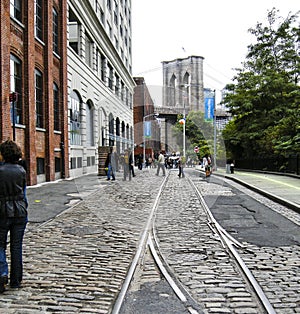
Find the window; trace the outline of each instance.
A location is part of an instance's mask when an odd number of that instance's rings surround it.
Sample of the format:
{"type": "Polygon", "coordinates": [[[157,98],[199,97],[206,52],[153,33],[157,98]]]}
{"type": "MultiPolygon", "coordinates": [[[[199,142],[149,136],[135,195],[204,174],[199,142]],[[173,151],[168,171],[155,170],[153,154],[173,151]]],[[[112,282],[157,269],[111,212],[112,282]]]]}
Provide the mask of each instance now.
{"type": "Polygon", "coordinates": [[[79,38],[80,24],[76,16],[70,8],[69,15],[69,25],[68,23],[69,29],[69,44],[75,53],[79,54],[79,38]]]}
{"type": "Polygon", "coordinates": [[[127,87],[125,89],[125,103],[127,107],[129,103],[129,91],[127,87]]]}
{"type": "Polygon", "coordinates": [[[87,145],[90,146],[94,146],[94,108],[92,103],[90,102],[92,101],[88,101],[86,105],[86,137],[87,145]]]}
{"type": "Polygon", "coordinates": [[[118,97],[119,96],[120,90],[120,79],[118,75],[116,73],[115,75],[115,93],[118,97]]]}
{"type": "Polygon", "coordinates": [[[77,157],[77,168],[82,168],[82,157],[77,157]]]}
{"type": "Polygon", "coordinates": [[[91,39],[86,32],[85,37],[85,54],[86,62],[90,68],[93,64],[92,59],[93,61],[93,43],[91,39]]]}
{"type": "Polygon", "coordinates": [[[101,80],[104,81],[105,81],[105,77],[106,65],[106,61],[105,56],[101,54],[101,80]]]}
{"type": "Polygon", "coordinates": [[[41,0],[35,0],[35,16],[34,14],[35,22],[35,35],[38,39],[43,40],[43,9],[42,4],[43,6],[43,1],[41,0]]]}
{"type": "Polygon", "coordinates": [[[114,23],[117,27],[118,25],[118,16],[115,10],[114,13],[114,23]]]}
{"type": "Polygon", "coordinates": [[[96,48],[96,57],[95,62],[96,60],[95,66],[95,70],[97,73],[98,75],[99,73],[99,65],[101,61],[101,54],[99,48],[96,48]]]}
{"type": "Polygon", "coordinates": [[[17,101],[13,104],[12,102],[11,107],[11,121],[13,121],[13,108],[14,110],[15,123],[19,124],[23,124],[23,116],[22,95],[22,66],[21,62],[18,58],[11,54],[10,57],[10,91],[13,92],[17,93],[17,101]],[[13,107],[14,104],[14,109],[13,107]]]}
{"type": "Polygon", "coordinates": [[[125,86],[123,81],[121,81],[121,100],[124,101],[124,96],[125,86]]]}
{"type": "Polygon", "coordinates": [[[108,87],[111,89],[113,89],[113,69],[111,65],[109,64],[108,63],[108,68],[109,72],[108,77],[108,87]]]}
{"type": "Polygon", "coordinates": [[[70,106],[69,111],[70,109],[70,144],[73,145],[81,145],[81,134],[80,129],[81,125],[80,108],[81,101],[77,93],[73,91],[71,94],[70,99],[70,106]]]}
{"type": "Polygon", "coordinates": [[[37,175],[44,174],[45,172],[45,162],[44,158],[37,158],[37,175]]]}
{"type": "Polygon", "coordinates": [[[22,22],[22,0],[10,0],[10,15],[12,16],[19,21],[22,22]]]}
{"type": "Polygon", "coordinates": [[[107,0],[107,7],[110,12],[112,9],[112,7],[111,0],[107,0]]]}
{"type": "Polygon", "coordinates": [[[120,16],[120,36],[123,37],[123,24],[124,22],[122,16],[120,16]]]}
{"type": "Polygon", "coordinates": [[[98,0],[95,0],[95,9],[96,13],[100,12],[101,9],[100,4],[98,0]]]}
{"type": "Polygon", "coordinates": [[[71,167],[69,168],[73,169],[76,169],[76,158],[75,157],[71,157],[71,167]]]}
{"type": "Polygon", "coordinates": [[[114,137],[115,139],[114,132],[114,119],[112,114],[110,114],[109,117],[109,146],[114,146],[114,137]]]}
{"type": "Polygon", "coordinates": [[[53,40],[53,51],[58,54],[59,53],[58,48],[58,14],[55,8],[53,8],[53,40]]]}
{"type": "Polygon", "coordinates": [[[54,119],[54,130],[60,131],[60,122],[59,105],[59,92],[58,87],[54,82],[53,87],[53,101],[54,119]]]}
{"type": "Polygon", "coordinates": [[[44,124],[43,117],[43,78],[42,73],[38,70],[36,68],[35,73],[35,95],[36,123],[36,127],[41,128],[43,128],[44,124]]]}
{"type": "Polygon", "coordinates": [[[100,19],[103,25],[105,22],[105,16],[103,10],[101,10],[100,15],[100,19]]]}
{"type": "Polygon", "coordinates": [[[61,170],[61,159],[57,157],[55,157],[55,172],[60,172],[61,170]]]}

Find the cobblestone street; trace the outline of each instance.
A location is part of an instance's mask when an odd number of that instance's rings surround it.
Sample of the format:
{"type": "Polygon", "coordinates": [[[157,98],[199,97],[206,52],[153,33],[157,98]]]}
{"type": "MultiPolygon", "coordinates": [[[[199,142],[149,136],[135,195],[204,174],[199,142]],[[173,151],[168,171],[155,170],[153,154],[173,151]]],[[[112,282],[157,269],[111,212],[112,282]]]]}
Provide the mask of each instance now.
{"type": "MultiPolygon", "coordinates": [[[[121,181],[122,173],[118,174],[116,181],[108,181],[103,177],[89,177],[72,182],[73,186],[64,191],[60,183],[50,188],[58,195],[65,193],[69,203],[60,214],[62,201],[56,200],[53,193],[50,202],[47,194],[43,195],[43,188],[30,193],[40,200],[31,198],[31,219],[24,240],[24,276],[22,289],[14,290],[9,288],[0,298],[0,313],[26,314],[55,313],[109,313],[119,293],[151,210],[164,177],[155,176],[155,169],[145,169],[137,172],[137,176],[130,181],[121,181]],[[37,208],[46,210],[45,217],[52,204],[53,218],[46,223],[39,215],[37,208]]],[[[251,288],[243,282],[241,273],[225,251],[218,237],[213,232],[197,198],[185,179],[179,179],[176,170],[171,173],[155,214],[156,235],[162,252],[169,266],[183,286],[201,307],[200,313],[265,313],[257,304],[251,288]]],[[[261,247],[245,243],[247,249],[240,252],[280,314],[299,313],[299,299],[298,295],[299,287],[299,246],[261,247]]],[[[133,292],[142,292],[147,287],[155,291],[159,286],[164,292],[167,288],[151,259],[146,258],[145,267],[141,266],[140,273],[134,279],[132,285],[133,292]]],[[[205,196],[211,195],[215,201],[220,197],[234,197],[235,190],[227,186],[220,186],[204,180],[196,173],[192,173],[192,179],[205,196]]],[[[244,194],[250,194],[264,204],[269,206],[299,224],[299,214],[295,213],[242,188],[244,194]]],[[[165,302],[167,293],[161,292],[165,302]]],[[[136,314],[129,311],[124,309],[124,313],[136,314]]],[[[134,304],[129,303],[129,310],[134,304]]]]}
{"type": "Polygon", "coordinates": [[[48,312],[79,313],[108,313],[113,301],[116,297],[129,266],[147,216],[157,192],[156,187],[162,179],[151,174],[151,190],[147,178],[149,171],[138,173],[134,180],[125,182],[121,181],[108,182],[84,201],[61,214],[53,220],[37,229],[30,227],[31,231],[26,233],[24,241],[24,271],[23,288],[19,290],[8,289],[0,298],[0,313],[44,313],[48,312]]]}

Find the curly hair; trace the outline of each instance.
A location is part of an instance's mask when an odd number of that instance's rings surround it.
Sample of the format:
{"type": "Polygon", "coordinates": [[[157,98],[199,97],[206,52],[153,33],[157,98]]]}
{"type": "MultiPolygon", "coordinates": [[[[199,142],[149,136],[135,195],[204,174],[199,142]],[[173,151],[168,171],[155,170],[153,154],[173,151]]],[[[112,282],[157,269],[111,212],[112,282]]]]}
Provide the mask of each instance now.
{"type": "Polygon", "coordinates": [[[5,162],[12,163],[17,163],[22,156],[22,152],[21,149],[14,141],[10,140],[6,140],[6,141],[0,144],[0,152],[5,162]]]}

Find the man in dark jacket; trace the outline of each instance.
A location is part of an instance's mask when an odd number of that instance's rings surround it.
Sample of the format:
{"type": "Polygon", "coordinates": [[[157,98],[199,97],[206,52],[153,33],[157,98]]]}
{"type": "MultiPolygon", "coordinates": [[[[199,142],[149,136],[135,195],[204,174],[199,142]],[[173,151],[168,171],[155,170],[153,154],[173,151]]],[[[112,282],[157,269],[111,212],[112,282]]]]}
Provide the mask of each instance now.
{"type": "Polygon", "coordinates": [[[4,293],[5,286],[8,282],[8,264],[6,258],[7,233],[10,232],[10,248],[11,256],[10,279],[10,286],[13,288],[19,288],[21,284],[23,272],[22,253],[22,243],[25,230],[28,219],[27,208],[28,205],[25,194],[26,184],[26,171],[18,162],[22,156],[21,148],[14,142],[9,139],[0,145],[0,154],[3,158],[4,164],[0,166],[0,293],[4,293]]]}

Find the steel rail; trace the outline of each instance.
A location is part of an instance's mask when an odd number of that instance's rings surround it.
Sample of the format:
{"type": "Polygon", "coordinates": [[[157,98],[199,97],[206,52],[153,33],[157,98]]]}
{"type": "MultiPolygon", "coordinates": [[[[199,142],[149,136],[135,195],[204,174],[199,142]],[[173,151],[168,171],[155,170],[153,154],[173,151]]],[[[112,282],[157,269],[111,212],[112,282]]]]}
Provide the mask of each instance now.
{"type": "Polygon", "coordinates": [[[203,206],[211,221],[211,222],[215,227],[219,235],[223,242],[225,242],[229,250],[236,260],[246,277],[248,281],[249,281],[258,297],[268,314],[277,314],[263,291],[261,287],[254,277],[251,272],[242,259],[239,254],[234,247],[234,245],[243,246],[224,230],[216,220],[198,189],[190,178],[187,178],[193,187],[197,194],[202,206],[203,206]]]}
{"type": "Polygon", "coordinates": [[[125,279],[121,289],[115,302],[111,314],[118,314],[124,301],[127,292],[131,281],[133,277],[134,273],[142,254],[145,250],[151,228],[151,224],[161,196],[164,187],[168,179],[169,175],[167,175],[164,179],[161,185],[153,206],[150,212],[146,225],[139,241],[137,250],[125,279]]]}

